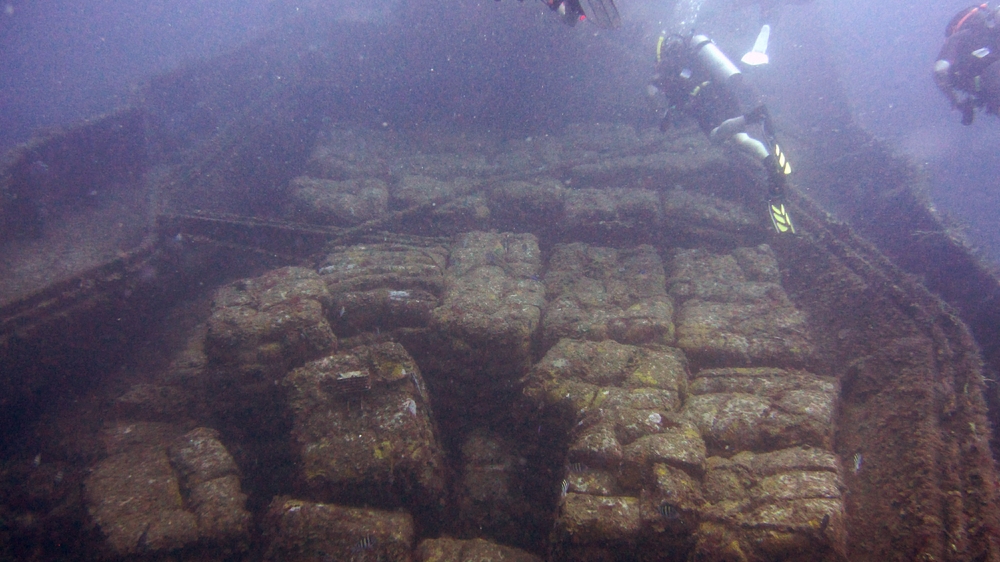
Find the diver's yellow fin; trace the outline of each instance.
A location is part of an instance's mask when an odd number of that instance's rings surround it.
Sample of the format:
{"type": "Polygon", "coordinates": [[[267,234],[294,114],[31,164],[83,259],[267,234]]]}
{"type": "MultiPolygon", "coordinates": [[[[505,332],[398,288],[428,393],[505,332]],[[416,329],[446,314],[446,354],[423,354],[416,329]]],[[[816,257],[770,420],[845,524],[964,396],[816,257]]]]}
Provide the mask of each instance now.
{"type": "Polygon", "coordinates": [[[768,203],[770,217],[773,225],[777,233],[782,234],[786,233],[795,234],[794,226],[784,204],[779,201],[768,203]]]}

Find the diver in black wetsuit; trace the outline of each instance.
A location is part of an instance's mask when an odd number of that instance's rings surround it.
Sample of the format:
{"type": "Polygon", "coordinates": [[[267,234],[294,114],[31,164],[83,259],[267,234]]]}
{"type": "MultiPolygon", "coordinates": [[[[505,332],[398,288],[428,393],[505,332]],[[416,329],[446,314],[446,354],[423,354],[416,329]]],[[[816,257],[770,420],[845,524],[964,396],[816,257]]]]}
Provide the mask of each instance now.
{"type": "Polygon", "coordinates": [[[786,175],[792,171],[777,142],[768,112],[753,89],[743,83],[743,77],[739,70],[712,41],[703,35],[660,37],[657,48],[657,68],[649,92],[652,96],[662,91],[667,99],[667,111],[660,128],[665,130],[679,112],[691,116],[714,142],[730,141],[761,160],[768,173],[769,187],[768,209],[772,224],[778,233],[794,233],[794,227],[786,210],[785,199],[786,175]],[[750,126],[759,126],[762,140],[751,137],[745,130],[750,126]]]}
{"type": "Polygon", "coordinates": [[[935,83],[950,100],[952,107],[961,111],[963,125],[972,125],[975,108],[985,109],[989,113],[999,116],[1000,104],[1000,8],[994,9],[985,4],[964,9],[952,18],[945,30],[946,39],[934,67],[935,83]]]}
{"type": "Polygon", "coordinates": [[[620,17],[613,0],[542,0],[550,9],[558,14],[564,23],[572,27],[578,22],[587,20],[602,28],[620,28],[620,17]]]}

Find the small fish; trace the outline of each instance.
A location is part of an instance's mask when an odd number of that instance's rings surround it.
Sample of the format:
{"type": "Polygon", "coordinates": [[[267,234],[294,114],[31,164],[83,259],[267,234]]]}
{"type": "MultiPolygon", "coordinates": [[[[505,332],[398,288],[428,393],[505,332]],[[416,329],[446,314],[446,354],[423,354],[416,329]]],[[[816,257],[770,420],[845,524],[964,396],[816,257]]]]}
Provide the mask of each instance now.
{"type": "Polygon", "coordinates": [[[564,478],[561,482],[561,486],[560,487],[561,492],[560,499],[565,498],[569,490],[569,482],[565,479],[564,478]]]}
{"type": "Polygon", "coordinates": [[[397,290],[389,290],[389,299],[398,301],[403,300],[410,298],[410,292],[403,290],[395,291],[397,290]]]}
{"type": "Polygon", "coordinates": [[[40,466],[41,462],[41,453],[38,453],[34,458],[32,462],[33,466],[36,467],[40,466]]]}
{"type": "MultiPolygon", "coordinates": [[[[421,384],[418,378],[415,370],[409,372],[410,378],[418,393],[422,400],[426,402],[427,398],[425,394],[424,388],[421,384]]],[[[404,374],[406,374],[405,371],[404,369],[404,374]]]]}
{"type": "Polygon", "coordinates": [[[147,523],[143,531],[138,538],[136,542],[136,546],[139,547],[139,550],[145,550],[148,544],[148,532],[151,526],[151,523],[147,523]]]}
{"type": "Polygon", "coordinates": [[[50,168],[46,163],[41,160],[35,160],[28,168],[29,177],[37,181],[48,178],[50,174],[50,168]]]}
{"type": "Polygon", "coordinates": [[[678,509],[673,505],[669,503],[664,503],[657,507],[657,511],[664,519],[671,520],[675,520],[680,518],[680,513],[678,509]]]}
{"type": "Polygon", "coordinates": [[[821,533],[825,532],[829,525],[830,521],[830,514],[828,513],[823,517],[819,526],[819,532],[821,533]]]}
{"type": "Polygon", "coordinates": [[[342,319],[346,312],[346,307],[344,306],[342,306],[341,310],[340,308],[339,317],[342,319]]]}
{"type": "Polygon", "coordinates": [[[859,473],[862,467],[863,461],[863,457],[861,453],[857,452],[853,457],[853,471],[855,475],[859,473]]]}
{"type": "Polygon", "coordinates": [[[579,474],[583,473],[587,471],[587,467],[581,463],[577,462],[575,463],[571,463],[568,467],[569,473],[579,474]]]}
{"type": "Polygon", "coordinates": [[[404,409],[408,410],[411,415],[416,416],[417,412],[417,405],[413,399],[408,398],[404,403],[404,409]]]}
{"type": "Polygon", "coordinates": [[[351,547],[351,553],[355,554],[372,550],[377,546],[378,542],[374,536],[370,535],[366,535],[351,547]]]}

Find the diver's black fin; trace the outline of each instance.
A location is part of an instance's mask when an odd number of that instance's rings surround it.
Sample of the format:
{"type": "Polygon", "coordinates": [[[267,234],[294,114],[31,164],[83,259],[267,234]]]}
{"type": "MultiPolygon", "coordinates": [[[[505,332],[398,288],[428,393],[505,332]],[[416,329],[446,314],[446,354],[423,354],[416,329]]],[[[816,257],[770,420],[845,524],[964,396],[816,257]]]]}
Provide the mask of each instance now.
{"type": "Polygon", "coordinates": [[[621,25],[621,19],[613,0],[580,0],[586,16],[590,21],[599,27],[607,29],[619,28],[621,25]]]}
{"type": "Polygon", "coordinates": [[[782,234],[795,234],[795,229],[784,203],[780,201],[769,201],[768,205],[771,222],[777,233],[782,234]]]}

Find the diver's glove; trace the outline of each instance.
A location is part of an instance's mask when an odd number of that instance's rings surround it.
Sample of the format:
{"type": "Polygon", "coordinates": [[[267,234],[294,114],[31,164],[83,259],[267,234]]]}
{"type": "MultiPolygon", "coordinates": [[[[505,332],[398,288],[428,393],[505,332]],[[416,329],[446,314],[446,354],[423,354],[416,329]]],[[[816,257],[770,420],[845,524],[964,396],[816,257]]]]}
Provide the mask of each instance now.
{"type": "Polygon", "coordinates": [[[963,125],[968,126],[972,124],[974,119],[974,111],[975,105],[973,96],[969,96],[955,106],[962,112],[962,119],[961,121],[963,125]]]}
{"type": "Polygon", "coordinates": [[[659,125],[659,129],[661,133],[665,133],[678,123],[680,117],[679,112],[672,106],[664,110],[659,125]]]}
{"type": "Polygon", "coordinates": [[[745,123],[749,125],[765,122],[769,123],[769,115],[766,106],[761,104],[744,115],[745,123]]]}

